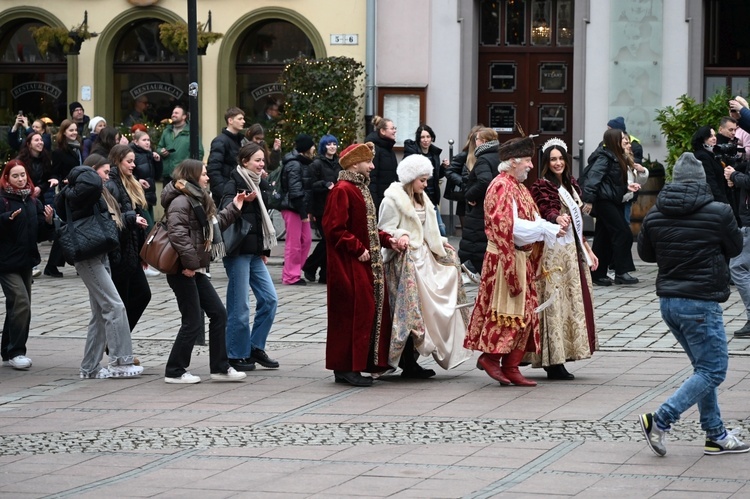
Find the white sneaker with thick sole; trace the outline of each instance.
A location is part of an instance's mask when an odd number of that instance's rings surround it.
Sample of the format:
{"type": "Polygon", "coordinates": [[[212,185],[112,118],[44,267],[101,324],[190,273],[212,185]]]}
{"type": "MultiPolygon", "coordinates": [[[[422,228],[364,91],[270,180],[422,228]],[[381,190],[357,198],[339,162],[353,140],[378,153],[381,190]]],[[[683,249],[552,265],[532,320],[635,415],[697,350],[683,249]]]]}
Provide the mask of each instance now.
{"type": "Polygon", "coordinates": [[[201,377],[193,375],[189,372],[185,372],[181,377],[165,377],[165,382],[169,384],[195,384],[201,382],[201,377]]]}
{"type": "Polygon", "coordinates": [[[233,367],[229,367],[227,373],[213,373],[210,375],[212,380],[217,381],[228,381],[230,382],[241,381],[247,377],[246,372],[240,372],[236,371],[233,367]]]}
{"type": "Polygon", "coordinates": [[[111,377],[111,374],[107,368],[101,368],[100,370],[94,373],[88,373],[80,372],[78,376],[82,379],[107,379],[111,377]]]}
{"type": "Polygon", "coordinates": [[[36,278],[37,277],[41,276],[42,272],[42,271],[38,266],[34,266],[32,270],[32,277],[36,278]]]}
{"type": "Polygon", "coordinates": [[[14,369],[23,370],[30,368],[32,365],[31,359],[23,355],[18,355],[8,361],[8,365],[14,369]]]}
{"type": "Polygon", "coordinates": [[[141,375],[143,371],[143,366],[129,365],[118,365],[114,366],[110,365],[108,368],[113,378],[126,377],[135,377],[141,375]]]}

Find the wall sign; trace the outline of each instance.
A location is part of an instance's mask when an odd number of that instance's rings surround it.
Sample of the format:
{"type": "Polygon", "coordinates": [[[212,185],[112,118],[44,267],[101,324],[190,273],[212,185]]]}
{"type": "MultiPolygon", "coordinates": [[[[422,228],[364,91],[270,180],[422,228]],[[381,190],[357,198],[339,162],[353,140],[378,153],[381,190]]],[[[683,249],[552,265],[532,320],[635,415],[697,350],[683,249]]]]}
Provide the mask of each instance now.
{"type": "Polygon", "coordinates": [[[566,133],[566,126],[567,110],[565,106],[561,105],[541,105],[539,108],[539,127],[544,132],[566,133]]]}
{"type": "Polygon", "coordinates": [[[146,82],[130,89],[129,93],[132,97],[135,100],[139,95],[147,93],[163,93],[172,96],[176,99],[180,99],[184,92],[182,89],[168,83],[158,82],[146,82]]]}
{"type": "Polygon", "coordinates": [[[539,89],[544,92],[555,93],[561,93],[565,91],[567,87],[567,65],[562,63],[545,63],[540,65],[540,76],[539,89]]]}
{"type": "Polygon", "coordinates": [[[273,94],[279,94],[283,93],[284,87],[281,83],[270,83],[269,84],[263,85],[252,90],[251,95],[254,100],[258,100],[266,96],[273,94]]]}
{"type": "Polygon", "coordinates": [[[491,63],[489,71],[489,90],[495,92],[513,92],[516,88],[517,74],[517,68],[515,63],[491,63]]]}
{"type": "Polygon", "coordinates": [[[59,98],[62,92],[62,90],[58,87],[49,83],[38,81],[33,81],[20,84],[11,89],[11,96],[15,99],[22,95],[34,92],[47,94],[51,96],[55,99],[59,98]]]}
{"type": "Polygon", "coordinates": [[[489,127],[500,133],[511,133],[515,130],[516,116],[516,107],[511,104],[491,104],[489,107],[489,127]]]}

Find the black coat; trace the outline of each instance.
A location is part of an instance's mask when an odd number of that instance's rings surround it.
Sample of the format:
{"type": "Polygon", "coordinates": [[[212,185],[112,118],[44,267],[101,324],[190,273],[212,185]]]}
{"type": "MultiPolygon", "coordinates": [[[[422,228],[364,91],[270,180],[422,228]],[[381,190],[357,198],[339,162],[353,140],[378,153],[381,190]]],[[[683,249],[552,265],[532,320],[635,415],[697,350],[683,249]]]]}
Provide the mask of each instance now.
{"type": "Polygon", "coordinates": [[[323,155],[319,155],[310,165],[310,187],[312,191],[312,214],[319,221],[322,219],[326,202],[329,192],[329,187],[337,182],[339,173],[342,169],[339,164],[337,155],[330,159],[323,155]]]}
{"type": "Polygon", "coordinates": [[[67,178],[72,169],[83,164],[79,147],[69,147],[67,148],[58,148],[52,151],[52,170],[54,178],[58,179],[61,185],[65,178],[67,178]]]}
{"type": "Polygon", "coordinates": [[[119,172],[117,166],[111,165],[110,180],[106,182],[105,186],[117,202],[121,211],[124,226],[120,231],[120,244],[119,253],[111,255],[112,272],[129,272],[136,269],[140,264],[140,250],[145,240],[145,231],[135,222],[139,210],[135,209],[127,192],[119,176],[119,172]]]}
{"type": "Polygon", "coordinates": [[[239,151],[241,147],[243,136],[241,133],[235,135],[224,128],[221,133],[211,142],[209,155],[207,165],[207,170],[210,180],[210,186],[213,198],[217,206],[220,204],[225,188],[224,184],[228,181],[230,172],[235,169],[238,164],[237,159],[239,151]]]}
{"type": "Polygon", "coordinates": [[[468,151],[462,151],[454,156],[449,166],[446,170],[445,175],[448,180],[446,187],[447,190],[450,184],[461,187],[460,192],[455,192],[454,195],[455,196],[454,200],[464,202],[463,181],[464,176],[469,176],[465,166],[468,155],[468,151]]]}
{"type": "Polygon", "coordinates": [[[713,195],[715,201],[723,203],[729,204],[729,188],[726,180],[724,176],[723,166],[714,156],[711,152],[702,147],[694,149],[694,155],[703,165],[706,177],[706,182],[709,186],[713,195]]]}
{"type": "Polygon", "coordinates": [[[312,192],[310,188],[311,181],[310,172],[311,159],[293,150],[284,157],[283,162],[283,169],[281,177],[283,196],[281,206],[281,210],[290,210],[299,214],[301,219],[306,219],[311,212],[312,206],[312,192]]]}
{"type": "Polygon", "coordinates": [[[729,296],[729,272],[726,261],[742,252],[743,241],[730,206],[726,204],[715,202],[707,183],[674,183],[665,185],[657,197],[656,205],[650,210],[644,219],[638,239],[638,252],[642,260],[657,263],[659,269],[656,281],[656,294],[661,297],[674,297],[721,302],[725,302],[729,296]]]}
{"type": "Polygon", "coordinates": [[[365,137],[365,142],[372,142],[375,146],[375,156],[373,159],[374,169],[370,174],[370,182],[369,186],[376,209],[379,209],[385,190],[394,182],[398,180],[396,171],[398,163],[396,156],[392,149],[395,144],[394,140],[384,138],[375,130],[365,137]]]}
{"type": "Polygon", "coordinates": [[[161,161],[156,161],[153,156],[153,152],[142,148],[134,143],[128,144],[135,155],[135,166],[133,174],[137,180],[145,180],[149,183],[149,187],[144,189],[146,199],[150,207],[156,205],[157,200],[156,195],[156,179],[162,179],[162,165],[161,161]]]}
{"type": "Polygon", "coordinates": [[[737,205],[738,216],[742,226],[745,227],[750,227],[750,174],[744,172],[736,171],[731,174],[730,180],[734,183],[735,191],[739,190],[739,193],[737,205]]]}
{"type": "Polygon", "coordinates": [[[52,224],[47,224],[44,218],[44,210],[41,202],[37,199],[28,196],[24,197],[1,190],[0,195],[0,256],[0,273],[15,273],[28,270],[39,264],[41,260],[37,243],[42,241],[51,239],[54,233],[54,228],[52,224]],[[10,214],[19,209],[23,210],[11,221],[10,214]]]}
{"type": "MultiPolygon", "coordinates": [[[[251,202],[245,202],[242,207],[241,212],[241,216],[245,221],[249,223],[249,231],[242,243],[234,252],[228,254],[228,256],[247,255],[263,255],[270,256],[270,250],[263,250],[263,219],[260,204],[258,200],[251,202]]],[[[224,208],[233,202],[233,198],[238,192],[250,190],[250,187],[235,169],[230,174],[229,180],[225,185],[225,190],[221,207],[224,208]]],[[[261,179],[259,187],[264,204],[268,205],[270,187],[268,183],[265,179],[261,179]]],[[[233,223],[239,223],[238,219],[233,223]]]]}
{"type": "Polygon", "coordinates": [[[421,145],[410,139],[404,141],[404,158],[414,154],[420,154],[428,158],[433,166],[433,174],[429,181],[425,190],[434,206],[439,206],[440,200],[440,179],[446,175],[441,167],[441,161],[440,156],[443,150],[432,144],[431,144],[426,154],[421,151],[421,145]]]}
{"type": "Polygon", "coordinates": [[[621,168],[614,154],[602,146],[596,149],[589,158],[589,163],[591,167],[588,172],[583,183],[582,201],[586,203],[594,203],[597,201],[608,201],[620,204],[624,195],[627,191],[627,183],[623,180],[621,168]]]}
{"type": "Polygon", "coordinates": [[[461,239],[459,245],[459,257],[462,262],[468,260],[472,261],[476,270],[480,270],[487,245],[487,237],[485,231],[484,202],[487,189],[494,178],[499,174],[498,167],[500,161],[498,153],[499,145],[498,141],[490,141],[478,147],[475,152],[476,161],[472,170],[465,169],[467,176],[463,179],[464,197],[467,203],[461,239]],[[472,207],[468,202],[476,202],[472,207]]]}
{"type": "Polygon", "coordinates": [[[103,184],[100,175],[91,167],[82,165],[74,168],[67,177],[68,182],[61,190],[55,198],[55,210],[60,218],[67,221],[66,208],[66,203],[70,206],[72,220],[77,220],[94,214],[94,205],[98,205],[100,211],[104,212],[108,211],[106,203],[102,198],[103,184]]]}

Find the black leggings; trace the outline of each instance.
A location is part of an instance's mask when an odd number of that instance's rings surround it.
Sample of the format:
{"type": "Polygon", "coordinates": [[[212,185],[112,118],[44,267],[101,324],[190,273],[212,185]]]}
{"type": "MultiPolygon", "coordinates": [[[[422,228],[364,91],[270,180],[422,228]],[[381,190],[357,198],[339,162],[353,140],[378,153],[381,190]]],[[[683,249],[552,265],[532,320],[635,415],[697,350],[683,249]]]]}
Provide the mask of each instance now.
{"type": "Polygon", "coordinates": [[[633,238],[630,227],[625,221],[623,204],[609,201],[598,201],[593,204],[596,217],[596,222],[592,250],[599,260],[598,270],[591,272],[592,278],[606,278],[608,267],[612,264],[617,275],[635,270],[632,255],[633,238]]]}

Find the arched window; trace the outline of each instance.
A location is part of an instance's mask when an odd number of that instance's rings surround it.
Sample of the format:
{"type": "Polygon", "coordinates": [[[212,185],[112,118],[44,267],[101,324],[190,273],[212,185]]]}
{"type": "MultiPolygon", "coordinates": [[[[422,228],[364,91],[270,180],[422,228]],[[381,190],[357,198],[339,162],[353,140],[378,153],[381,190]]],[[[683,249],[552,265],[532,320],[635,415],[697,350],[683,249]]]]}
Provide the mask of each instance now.
{"type": "Polygon", "coordinates": [[[15,117],[20,110],[31,119],[47,117],[58,123],[68,115],[66,103],[67,97],[67,62],[60,48],[51,46],[44,57],[40,52],[31,34],[30,28],[45,26],[41,22],[31,19],[20,19],[3,27],[0,37],[0,124],[12,124],[15,117]]]}
{"type": "Polygon", "coordinates": [[[311,42],[302,30],[289,21],[275,19],[258,22],[250,27],[238,47],[236,63],[237,93],[237,104],[248,113],[247,123],[255,121],[269,126],[273,124],[265,115],[264,110],[269,106],[279,106],[283,109],[283,91],[276,83],[286,61],[300,56],[315,57],[315,53],[311,42]]]}
{"type": "Polygon", "coordinates": [[[163,46],[159,38],[159,25],[165,21],[157,19],[142,19],[134,22],[121,30],[119,41],[114,52],[113,73],[114,122],[130,126],[136,123],[157,123],[169,117],[175,104],[185,102],[188,76],[186,55],[173,53],[163,46]]]}

